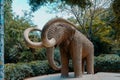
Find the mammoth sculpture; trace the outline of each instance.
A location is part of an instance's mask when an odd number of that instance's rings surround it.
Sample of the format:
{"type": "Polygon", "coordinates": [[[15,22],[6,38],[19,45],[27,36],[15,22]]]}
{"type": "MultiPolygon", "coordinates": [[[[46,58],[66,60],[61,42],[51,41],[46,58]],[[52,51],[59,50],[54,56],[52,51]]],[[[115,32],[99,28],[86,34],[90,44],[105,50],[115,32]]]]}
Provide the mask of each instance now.
{"type": "Polygon", "coordinates": [[[71,57],[73,65],[74,72],[74,76],[77,77],[81,77],[84,69],[84,62],[86,62],[86,69],[88,74],[94,74],[94,47],[91,41],[86,38],[81,32],[76,29],[75,25],[74,25],[68,21],[61,18],[55,18],[57,19],[53,19],[47,22],[43,28],[41,35],[41,42],[32,42],[29,38],[29,33],[34,30],[40,30],[36,28],[29,28],[24,31],[24,36],[25,40],[29,47],[36,48],[40,48],[45,47],[47,50],[46,54],[47,52],[48,61],[52,68],[56,70],[61,70],[61,76],[64,77],[68,77],[69,68],[68,70],[69,58],[71,57]],[[58,66],[56,65],[53,57],[54,49],[57,46],[59,46],[61,58],[61,66],[58,66]]]}

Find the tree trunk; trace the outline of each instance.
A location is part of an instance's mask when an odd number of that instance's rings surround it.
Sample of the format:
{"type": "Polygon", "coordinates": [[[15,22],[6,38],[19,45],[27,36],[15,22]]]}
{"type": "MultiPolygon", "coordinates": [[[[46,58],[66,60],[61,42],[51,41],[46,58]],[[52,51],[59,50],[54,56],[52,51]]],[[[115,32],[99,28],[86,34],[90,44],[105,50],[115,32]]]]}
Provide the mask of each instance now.
{"type": "Polygon", "coordinates": [[[4,5],[3,6],[4,0],[0,0],[0,80],[4,80],[4,13],[3,9],[4,5]]]}

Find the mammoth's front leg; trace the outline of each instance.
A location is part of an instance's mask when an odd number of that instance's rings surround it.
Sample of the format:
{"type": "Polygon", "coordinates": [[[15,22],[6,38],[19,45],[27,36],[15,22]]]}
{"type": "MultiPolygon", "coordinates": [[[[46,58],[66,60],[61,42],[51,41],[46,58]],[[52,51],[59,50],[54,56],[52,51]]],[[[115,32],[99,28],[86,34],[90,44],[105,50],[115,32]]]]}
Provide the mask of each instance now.
{"type": "Polygon", "coordinates": [[[61,70],[61,77],[68,77],[68,73],[69,71],[68,67],[69,63],[69,58],[66,51],[64,50],[66,49],[60,48],[61,58],[61,63],[62,67],[61,70]]]}
{"type": "Polygon", "coordinates": [[[72,54],[71,52],[73,66],[75,75],[75,77],[82,77],[82,46],[77,45],[77,43],[73,43],[71,49],[72,54]]]}

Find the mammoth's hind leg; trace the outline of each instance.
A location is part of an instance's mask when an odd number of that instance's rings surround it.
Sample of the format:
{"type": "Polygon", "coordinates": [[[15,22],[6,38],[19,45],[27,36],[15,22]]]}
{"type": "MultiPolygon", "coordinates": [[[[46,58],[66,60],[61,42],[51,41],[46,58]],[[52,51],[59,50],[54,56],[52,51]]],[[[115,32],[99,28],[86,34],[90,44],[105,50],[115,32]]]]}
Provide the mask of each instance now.
{"type": "Polygon", "coordinates": [[[87,73],[90,74],[94,74],[94,51],[92,49],[86,59],[87,69],[87,73]]]}
{"type": "Polygon", "coordinates": [[[61,73],[61,77],[68,77],[68,71],[69,71],[68,67],[69,63],[69,59],[67,53],[64,49],[60,48],[61,58],[61,66],[62,64],[61,73]]]}

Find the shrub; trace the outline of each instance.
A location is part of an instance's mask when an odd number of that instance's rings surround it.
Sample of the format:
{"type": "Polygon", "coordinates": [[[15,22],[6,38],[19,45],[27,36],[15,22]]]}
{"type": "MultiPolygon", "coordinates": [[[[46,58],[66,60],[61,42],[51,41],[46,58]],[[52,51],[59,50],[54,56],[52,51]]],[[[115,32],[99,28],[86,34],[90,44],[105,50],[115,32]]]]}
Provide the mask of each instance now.
{"type": "Polygon", "coordinates": [[[47,59],[45,51],[46,51],[43,47],[43,49],[35,49],[34,53],[33,51],[32,53],[30,50],[18,53],[20,54],[18,58],[18,62],[30,62],[36,60],[46,60],[47,59]]]}
{"type": "Polygon", "coordinates": [[[33,71],[35,75],[35,76],[47,74],[54,73],[55,72],[49,65],[47,61],[34,61],[27,64],[31,67],[31,68],[33,71]]]}
{"type": "MultiPolygon", "coordinates": [[[[45,60],[43,61],[34,61],[27,63],[22,63],[12,64],[14,63],[10,64],[6,64],[5,67],[5,80],[22,80],[27,77],[29,77],[41,75],[50,74],[59,72],[60,71],[56,71],[51,68],[48,63],[49,62],[45,60]]],[[[120,57],[117,55],[109,54],[111,55],[103,55],[96,57],[95,58],[95,64],[94,62],[95,69],[94,67],[96,73],[97,72],[120,72],[120,57]]],[[[70,59],[70,65],[69,63],[70,69],[70,71],[73,71],[72,62],[70,59]]]]}
{"type": "Polygon", "coordinates": [[[5,80],[22,80],[26,77],[34,76],[32,75],[34,74],[31,68],[25,64],[21,63],[17,63],[19,64],[6,64],[5,67],[5,80]]]}
{"type": "Polygon", "coordinates": [[[29,62],[33,60],[34,60],[34,54],[32,52],[28,51],[23,51],[25,52],[21,52],[18,59],[19,62],[29,62]]]}
{"type": "Polygon", "coordinates": [[[15,64],[13,63],[9,64],[5,64],[5,80],[22,80],[27,77],[38,76],[38,75],[51,74],[57,72],[55,71],[51,68],[46,60],[44,61],[33,61],[29,63],[19,63],[15,64]]]}
{"type": "Polygon", "coordinates": [[[96,57],[95,58],[95,63],[94,64],[95,68],[95,72],[120,72],[120,57],[117,55],[111,54],[107,54],[109,55],[103,55],[96,57]]]}

